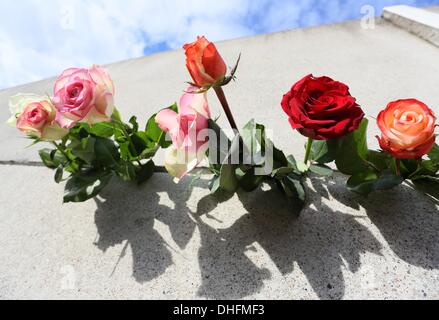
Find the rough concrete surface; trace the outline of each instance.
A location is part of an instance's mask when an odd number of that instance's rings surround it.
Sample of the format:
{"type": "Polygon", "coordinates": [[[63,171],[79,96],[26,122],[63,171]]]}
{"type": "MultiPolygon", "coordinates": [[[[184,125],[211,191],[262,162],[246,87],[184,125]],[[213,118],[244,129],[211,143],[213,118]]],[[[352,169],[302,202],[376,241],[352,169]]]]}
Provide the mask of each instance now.
{"type": "MultiPolygon", "coordinates": [[[[309,197],[307,207],[299,217],[293,217],[283,196],[269,186],[250,194],[240,193],[232,198],[219,201],[208,194],[206,176],[189,189],[189,179],[176,186],[166,174],[157,174],[141,188],[114,180],[101,196],[84,204],[61,204],[63,186],[53,183],[53,172],[41,167],[0,164],[0,179],[4,183],[0,197],[0,298],[71,299],[186,299],[227,298],[264,299],[439,299],[439,205],[405,185],[391,192],[378,192],[366,199],[346,191],[344,178],[337,175],[325,182],[314,177],[307,182],[309,197]]],[[[362,30],[358,21],[247,38],[219,43],[218,47],[231,66],[242,52],[242,63],[238,72],[238,81],[225,89],[238,122],[241,126],[252,117],[274,129],[276,143],[287,152],[303,156],[304,138],[292,131],[279,106],[282,96],[296,80],[309,73],[328,75],[347,83],[369,116],[374,117],[388,102],[399,98],[414,97],[424,101],[438,113],[439,97],[436,93],[439,81],[438,48],[379,18],[375,30],[362,30]]],[[[185,68],[184,53],[180,50],[109,65],[117,90],[116,101],[123,116],[134,114],[145,120],[156,110],[174,103],[185,88],[184,81],[189,79],[185,68]]],[[[27,143],[15,129],[0,125],[0,161],[37,162],[37,148],[23,150],[27,143]]],[[[0,119],[8,119],[7,98],[18,92],[49,93],[53,79],[0,92],[0,119]]],[[[377,129],[372,120],[370,140],[375,147],[377,129]]],[[[219,113],[219,104],[210,92],[213,113],[219,113]]]]}
{"type": "Polygon", "coordinates": [[[209,196],[205,181],[200,181],[190,190],[188,182],[176,186],[165,174],[156,174],[150,182],[140,189],[115,180],[102,196],[83,204],[60,205],[63,188],[51,182],[52,173],[47,169],[42,168],[1,166],[1,177],[14,177],[0,195],[0,244],[0,298],[143,299],[219,298],[274,299],[367,299],[371,298],[394,299],[404,298],[439,299],[439,244],[437,237],[439,218],[437,207],[407,186],[402,186],[394,192],[380,192],[366,200],[345,190],[342,177],[331,178],[326,183],[316,178],[308,181],[309,205],[300,217],[296,217],[289,212],[288,205],[277,189],[271,190],[269,186],[250,194],[242,193],[221,203],[209,196]]]}

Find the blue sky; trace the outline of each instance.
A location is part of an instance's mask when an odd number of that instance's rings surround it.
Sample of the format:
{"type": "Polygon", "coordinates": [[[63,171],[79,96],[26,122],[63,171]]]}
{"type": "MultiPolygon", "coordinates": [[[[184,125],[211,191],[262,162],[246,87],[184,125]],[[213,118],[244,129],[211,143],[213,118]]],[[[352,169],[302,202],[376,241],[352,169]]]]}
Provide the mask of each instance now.
{"type": "Polygon", "coordinates": [[[376,15],[380,15],[383,7],[398,4],[421,6],[439,4],[439,0],[237,0],[100,0],[0,0],[0,89],[42,79],[60,73],[63,69],[73,66],[87,66],[94,63],[103,64],[181,47],[185,42],[190,42],[198,35],[205,35],[212,41],[224,40],[239,37],[361,18],[363,5],[374,6],[376,15]]]}

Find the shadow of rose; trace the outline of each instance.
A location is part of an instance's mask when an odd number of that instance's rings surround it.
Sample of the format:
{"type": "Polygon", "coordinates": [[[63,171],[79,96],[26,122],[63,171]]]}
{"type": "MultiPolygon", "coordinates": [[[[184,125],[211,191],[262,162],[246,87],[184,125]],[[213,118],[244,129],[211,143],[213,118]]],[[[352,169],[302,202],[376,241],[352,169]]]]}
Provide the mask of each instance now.
{"type": "Polygon", "coordinates": [[[186,204],[189,194],[183,187],[176,186],[168,179],[163,179],[157,174],[148,184],[140,188],[134,185],[128,185],[115,179],[104,191],[99,198],[95,198],[97,209],[95,213],[95,221],[98,233],[96,245],[100,250],[105,251],[111,247],[124,244],[124,248],[121,253],[121,259],[125,256],[128,245],[131,249],[133,258],[133,275],[137,282],[147,282],[163,274],[172,263],[172,256],[170,248],[166,241],[154,228],[155,222],[160,221],[168,226],[173,240],[183,250],[191,239],[197,224],[189,217],[186,204]],[[161,205],[159,193],[162,190],[169,190],[168,196],[175,208],[171,208],[165,205],[161,205]]]}
{"type": "Polygon", "coordinates": [[[366,198],[352,193],[347,190],[342,191],[336,183],[328,181],[328,189],[331,195],[338,201],[350,207],[354,208],[363,207],[366,211],[368,217],[371,221],[379,230],[394,253],[402,260],[412,265],[429,270],[435,269],[439,269],[439,243],[437,239],[439,227],[439,211],[435,201],[406,184],[401,185],[394,189],[372,193],[369,197],[366,198]]]}
{"type": "MultiPolygon", "coordinates": [[[[359,270],[361,254],[365,252],[380,254],[381,246],[368,229],[359,222],[357,217],[333,210],[322,202],[320,194],[309,189],[309,197],[316,209],[307,208],[298,218],[291,214],[290,204],[276,188],[266,190],[259,189],[252,193],[239,192],[239,198],[248,212],[227,229],[214,230],[198,218],[202,240],[199,255],[203,284],[199,291],[199,295],[210,298],[241,298],[258,292],[264,285],[263,281],[272,277],[269,270],[259,269],[246,258],[254,243],[258,243],[268,255],[282,275],[286,275],[294,271],[295,263],[304,274],[318,297],[324,299],[339,299],[344,296],[345,288],[342,269],[347,261],[350,272],[355,272],[359,270]]],[[[206,207],[210,209],[215,208],[213,197],[207,197],[199,203],[198,214],[206,214],[206,207]]]]}
{"type": "Polygon", "coordinates": [[[128,246],[132,249],[134,279],[141,283],[145,283],[163,274],[173,263],[171,245],[154,227],[156,220],[164,223],[169,229],[173,241],[183,250],[193,238],[194,232],[198,231],[200,238],[197,253],[202,282],[198,292],[199,297],[222,299],[235,299],[248,297],[261,291],[265,282],[273,277],[272,270],[258,266],[249,256],[258,244],[266,253],[282,275],[289,275],[298,267],[305,276],[317,297],[324,299],[342,299],[345,294],[344,268],[354,273],[360,270],[362,255],[367,252],[381,255],[382,245],[365,225],[364,220],[372,220],[397,256],[411,264],[428,269],[439,268],[437,236],[439,218],[435,205],[407,186],[402,186],[393,191],[376,193],[365,199],[345,189],[345,178],[337,176],[329,179],[312,178],[308,180],[308,207],[298,216],[292,215],[290,204],[276,187],[266,186],[251,193],[239,192],[237,196],[218,198],[208,194],[206,180],[196,182],[196,187],[206,189],[201,192],[191,193],[190,178],[176,186],[166,175],[157,174],[143,187],[129,186],[116,180],[106,189],[101,198],[96,198],[97,208],[95,218],[99,236],[96,242],[97,247],[104,251],[116,245],[124,245],[120,258],[125,256],[128,246]],[[217,217],[223,210],[218,206],[224,202],[237,200],[241,202],[246,212],[223,228],[217,217]],[[212,227],[211,220],[215,220],[217,228],[212,227]],[[352,214],[346,214],[347,208],[352,214]]]}

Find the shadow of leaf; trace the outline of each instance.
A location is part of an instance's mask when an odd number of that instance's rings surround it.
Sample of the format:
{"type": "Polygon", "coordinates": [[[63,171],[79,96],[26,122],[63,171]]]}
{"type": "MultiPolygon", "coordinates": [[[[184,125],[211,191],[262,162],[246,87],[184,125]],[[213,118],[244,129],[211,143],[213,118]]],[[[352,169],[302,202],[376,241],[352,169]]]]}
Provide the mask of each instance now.
{"type": "MultiPolygon", "coordinates": [[[[116,179],[107,187],[101,195],[102,200],[97,198],[95,200],[98,208],[95,213],[95,221],[98,233],[96,245],[100,250],[105,251],[114,246],[123,244],[131,248],[133,260],[133,275],[136,281],[143,283],[151,280],[163,274],[173,263],[169,244],[165,240],[154,228],[155,222],[160,221],[168,226],[174,241],[182,249],[186,246],[192,237],[197,224],[190,218],[186,204],[187,198],[191,195],[185,190],[181,190],[171,182],[159,177],[153,177],[150,182],[141,188],[133,185],[128,185],[116,179]],[[175,208],[160,204],[160,198],[159,193],[162,189],[172,191],[167,194],[175,208]]],[[[121,251],[121,258],[123,258],[125,249],[121,251]]]]}

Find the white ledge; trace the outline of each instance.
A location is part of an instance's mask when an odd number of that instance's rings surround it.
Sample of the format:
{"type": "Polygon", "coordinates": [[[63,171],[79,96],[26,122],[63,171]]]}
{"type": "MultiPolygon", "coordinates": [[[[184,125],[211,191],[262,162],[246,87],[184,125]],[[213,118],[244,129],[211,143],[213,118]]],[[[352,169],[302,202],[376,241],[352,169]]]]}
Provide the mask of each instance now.
{"type": "Polygon", "coordinates": [[[439,14],[434,12],[405,5],[398,5],[384,8],[383,14],[383,18],[400,27],[439,47],[439,14]]]}

